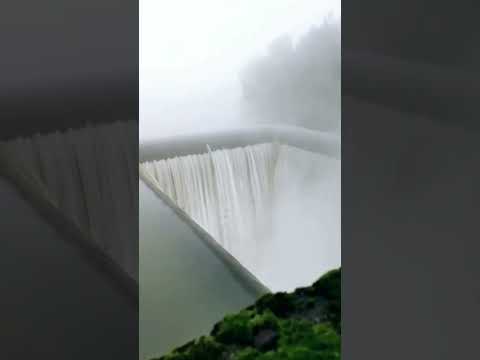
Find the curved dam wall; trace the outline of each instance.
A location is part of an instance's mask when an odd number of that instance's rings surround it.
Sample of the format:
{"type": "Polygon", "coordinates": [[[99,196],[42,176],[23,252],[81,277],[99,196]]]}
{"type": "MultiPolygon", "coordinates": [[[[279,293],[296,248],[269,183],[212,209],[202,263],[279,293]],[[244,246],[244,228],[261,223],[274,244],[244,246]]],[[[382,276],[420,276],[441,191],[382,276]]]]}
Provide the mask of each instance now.
{"type": "Polygon", "coordinates": [[[260,127],[213,134],[208,134],[142,144],[140,151],[140,176],[166,200],[169,205],[189,223],[206,231],[225,249],[258,279],[273,291],[291,290],[314,281],[323,272],[340,264],[340,140],[334,135],[297,128],[279,127],[260,127]],[[263,217],[263,213],[267,213],[266,226],[259,230],[259,217],[263,217]],[[162,181],[174,177],[174,183],[162,181]],[[214,170],[209,163],[211,159],[214,170]]]}
{"type": "Polygon", "coordinates": [[[341,152],[340,136],[334,133],[320,132],[297,127],[287,126],[256,126],[258,127],[241,128],[225,131],[195,135],[185,135],[172,138],[166,138],[155,141],[140,141],[139,158],[140,163],[148,161],[171,158],[172,157],[203,153],[206,151],[207,143],[212,149],[223,148],[232,148],[263,143],[272,143],[274,142],[283,143],[313,152],[321,153],[340,160],[341,152]]]}
{"type": "Polygon", "coordinates": [[[147,359],[160,355],[197,337],[210,331],[213,325],[228,313],[235,312],[249,305],[268,290],[264,287],[228,254],[221,249],[204,231],[176,213],[174,209],[161,195],[156,193],[140,180],[139,187],[139,225],[140,229],[139,306],[140,359],[147,359]]]}

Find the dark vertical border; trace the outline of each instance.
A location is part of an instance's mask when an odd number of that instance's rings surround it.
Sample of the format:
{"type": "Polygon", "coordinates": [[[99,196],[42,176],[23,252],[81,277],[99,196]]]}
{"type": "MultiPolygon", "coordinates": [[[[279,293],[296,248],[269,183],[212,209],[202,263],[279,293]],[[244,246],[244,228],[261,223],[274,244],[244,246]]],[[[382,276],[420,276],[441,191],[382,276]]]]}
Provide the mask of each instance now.
{"type": "MultiPolygon", "coordinates": [[[[0,142],[75,129],[90,128],[92,136],[101,140],[104,133],[94,133],[97,125],[126,121],[138,121],[139,112],[138,105],[139,1],[120,0],[46,1],[19,0],[0,4],[0,142]]],[[[14,240],[22,244],[36,244],[30,248],[26,246],[21,253],[12,254],[14,247],[0,249],[0,262],[6,271],[0,271],[0,282],[5,285],[5,303],[0,302],[0,318],[6,319],[0,337],[2,357],[14,360],[32,357],[54,359],[97,359],[101,358],[138,359],[138,283],[125,274],[103,251],[86,241],[81,232],[55,207],[48,204],[34,191],[16,178],[14,181],[30,204],[40,212],[49,226],[53,225],[66,244],[72,245],[80,251],[72,252],[85,260],[89,270],[67,269],[53,279],[46,278],[48,271],[42,271],[40,264],[46,259],[55,259],[59,254],[33,253],[34,249],[55,249],[49,246],[41,247],[42,242],[51,244],[52,238],[43,239],[32,232],[22,231],[22,224],[29,224],[29,214],[25,213],[20,219],[8,212],[8,204],[2,203],[2,223],[12,232],[0,234],[8,238],[2,242],[5,248],[14,240]],[[88,317],[82,306],[82,298],[77,298],[54,286],[69,278],[75,279],[74,292],[89,300],[88,317]],[[97,271],[96,283],[114,289],[115,296],[104,299],[90,286],[88,277],[97,271]],[[12,256],[18,259],[19,274],[11,270],[12,256]],[[38,264],[31,265],[22,259],[39,258],[38,264]],[[97,313],[98,323],[86,325],[97,313]],[[32,294],[16,300],[15,294],[32,294]],[[115,328],[114,332],[102,331],[103,329],[115,328]],[[55,312],[45,313],[54,306],[55,312]]],[[[138,125],[128,136],[134,158],[138,159],[138,125]]],[[[92,168],[92,172],[111,172],[119,173],[112,167],[108,169],[92,168]]],[[[138,216],[131,223],[133,233],[138,234],[138,216]]],[[[133,197],[138,200],[138,188],[134,188],[133,197]]],[[[111,183],[112,188],[120,189],[125,187],[111,183]]],[[[0,177],[4,178],[6,169],[1,168],[0,177]]],[[[104,141],[114,142],[115,134],[104,141]]],[[[132,180],[120,178],[114,181],[123,182],[132,180]]],[[[124,204],[138,209],[138,204],[124,204]]],[[[54,171],[54,166],[42,171],[54,171]]],[[[103,289],[105,294],[113,291],[103,289]]]]}
{"type": "Polygon", "coordinates": [[[480,172],[479,90],[480,30],[472,12],[474,5],[469,1],[442,4],[434,1],[415,1],[391,2],[369,1],[342,1],[342,300],[342,358],[347,359],[446,359],[475,357],[477,353],[477,329],[480,318],[480,263],[478,259],[480,244],[477,239],[480,172]]]}

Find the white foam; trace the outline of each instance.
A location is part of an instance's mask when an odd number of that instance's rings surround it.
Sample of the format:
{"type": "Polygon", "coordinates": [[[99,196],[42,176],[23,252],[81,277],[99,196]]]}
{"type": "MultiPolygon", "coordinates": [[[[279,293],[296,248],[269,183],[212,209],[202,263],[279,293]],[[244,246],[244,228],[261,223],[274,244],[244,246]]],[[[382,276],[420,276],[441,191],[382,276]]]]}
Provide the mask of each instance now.
{"type": "Polygon", "coordinates": [[[139,168],[147,174],[157,188],[167,195],[196,222],[208,232],[228,251],[272,290],[288,290],[309,284],[324,272],[340,264],[340,160],[288,146],[269,143],[230,149],[221,149],[204,153],[142,163],[139,168]]]}

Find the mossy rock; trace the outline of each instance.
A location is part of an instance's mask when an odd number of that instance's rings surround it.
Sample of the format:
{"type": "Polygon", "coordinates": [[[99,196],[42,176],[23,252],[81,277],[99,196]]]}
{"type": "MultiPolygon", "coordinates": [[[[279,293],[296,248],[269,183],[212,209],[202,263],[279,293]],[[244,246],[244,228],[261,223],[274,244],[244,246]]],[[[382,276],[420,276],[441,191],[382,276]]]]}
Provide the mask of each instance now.
{"type": "Polygon", "coordinates": [[[260,298],[255,305],[255,309],[260,312],[267,310],[269,310],[274,314],[279,317],[287,317],[295,311],[295,295],[282,292],[272,294],[267,294],[260,298]]]}
{"type": "Polygon", "coordinates": [[[207,336],[202,336],[198,340],[188,343],[188,346],[183,346],[180,348],[165,356],[160,358],[164,360],[194,360],[217,359],[222,359],[222,354],[226,352],[226,348],[221,344],[216,341],[213,337],[207,336]]]}
{"type": "Polygon", "coordinates": [[[209,336],[203,336],[180,347],[158,360],[336,360],[340,359],[341,325],[341,269],[336,269],[328,272],[310,287],[300,288],[291,293],[282,292],[263,296],[254,304],[236,314],[227,315],[224,319],[215,325],[209,336]]]}

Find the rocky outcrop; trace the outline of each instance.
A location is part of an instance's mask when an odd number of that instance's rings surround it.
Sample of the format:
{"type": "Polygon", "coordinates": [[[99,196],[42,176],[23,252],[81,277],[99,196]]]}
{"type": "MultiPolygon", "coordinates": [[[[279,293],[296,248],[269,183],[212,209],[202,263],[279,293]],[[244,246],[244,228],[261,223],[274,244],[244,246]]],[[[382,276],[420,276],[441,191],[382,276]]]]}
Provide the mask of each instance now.
{"type": "Polygon", "coordinates": [[[157,360],[311,360],[329,360],[340,359],[341,323],[341,269],[336,269],[327,273],[311,286],[304,288],[299,288],[292,293],[278,293],[265,295],[253,305],[235,314],[226,316],[222,321],[216,324],[208,336],[203,336],[178,348],[157,360]]]}

